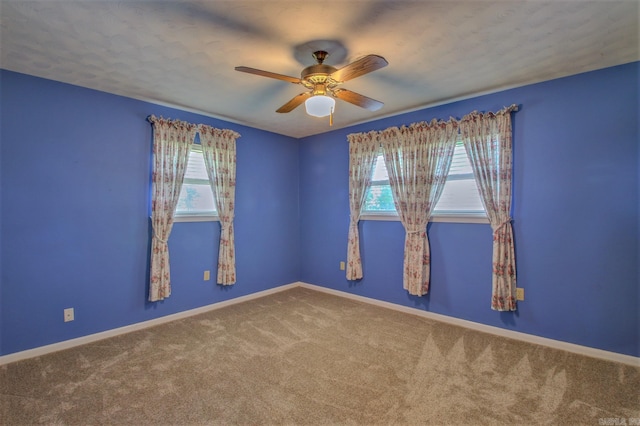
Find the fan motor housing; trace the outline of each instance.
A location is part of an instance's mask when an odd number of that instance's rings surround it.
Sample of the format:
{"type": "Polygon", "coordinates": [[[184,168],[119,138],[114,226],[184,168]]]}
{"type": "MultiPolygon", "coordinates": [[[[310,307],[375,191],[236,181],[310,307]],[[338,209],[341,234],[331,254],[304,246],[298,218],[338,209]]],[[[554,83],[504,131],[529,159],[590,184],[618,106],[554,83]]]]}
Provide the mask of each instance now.
{"type": "Polygon", "coordinates": [[[336,68],[329,65],[319,64],[315,64],[304,69],[301,73],[301,79],[309,81],[315,83],[320,83],[325,82],[329,75],[333,73],[338,70],[336,68]]]}

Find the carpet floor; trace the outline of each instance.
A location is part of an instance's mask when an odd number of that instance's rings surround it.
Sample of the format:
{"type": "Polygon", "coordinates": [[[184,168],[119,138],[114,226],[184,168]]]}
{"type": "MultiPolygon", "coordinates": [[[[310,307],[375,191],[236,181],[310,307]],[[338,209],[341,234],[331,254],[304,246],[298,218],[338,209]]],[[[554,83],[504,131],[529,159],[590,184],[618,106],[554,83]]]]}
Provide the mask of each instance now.
{"type": "Polygon", "coordinates": [[[640,424],[640,368],[606,361],[487,334],[303,288],[296,288],[192,317],[0,367],[0,423],[4,425],[48,424],[115,425],[227,425],[236,424],[311,425],[334,424],[352,425],[459,424],[621,424],[640,424]]]}

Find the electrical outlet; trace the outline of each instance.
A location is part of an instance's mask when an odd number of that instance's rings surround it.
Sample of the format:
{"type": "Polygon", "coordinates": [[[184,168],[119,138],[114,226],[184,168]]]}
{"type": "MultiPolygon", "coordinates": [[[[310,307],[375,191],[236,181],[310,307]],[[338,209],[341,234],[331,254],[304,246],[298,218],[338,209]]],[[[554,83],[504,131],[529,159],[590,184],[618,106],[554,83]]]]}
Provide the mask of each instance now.
{"type": "Polygon", "coordinates": [[[523,301],[525,297],[524,294],[524,288],[516,288],[516,300],[521,301],[523,301]]]}
{"type": "Polygon", "coordinates": [[[67,322],[74,321],[74,308],[68,308],[64,309],[64,322],[67,322]]]}
{"type": "Polygon", "coordinates": [[[210,280],[210,272],[209,270],[205,270],[204,273],[204,281],[206,281],[210,280]]]}
{"type": "Polygon", "coordinates": [[[345,270],[345,263],[346,262],[342,261],[340,263],[340,270],[345,270]]]}

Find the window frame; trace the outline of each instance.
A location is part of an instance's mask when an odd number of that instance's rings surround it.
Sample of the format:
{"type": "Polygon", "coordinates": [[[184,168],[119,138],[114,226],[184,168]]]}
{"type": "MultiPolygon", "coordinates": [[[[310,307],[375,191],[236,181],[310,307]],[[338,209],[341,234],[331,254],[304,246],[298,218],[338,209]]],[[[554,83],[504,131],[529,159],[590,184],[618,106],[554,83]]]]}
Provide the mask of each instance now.
{"type": "MultiPolygon", "coordinates": [[[[490,224],[486,211],[481,212],[445,212],[441,211],[432,215],[429,219],[429,222],[460,223],[469,223],[490,224]]],[[[389,221],[400,221],[399,214],[395,211],[361,211],[360,220],[389,221]]],[[[476,180],[472,172],[467,174],[451,175],[447,177],[447,181],[462,180],[472,177],[476,180]]],[[[371,181],[371,186],[375,182],[378,186],[382,182],[388,184],[389,179],[382,181],[371,181]]],[[[381,149],[377,156],[383,155],[381,149]]],[[[460,143],[460,139],[457,139],[456,144],[460,143]]]]}
{"type": "MultiPolygon", "coordinates": [[[[178,213],[177,208],[173,216],[173,222],[201,222],[220,221],[217,210],[213,214],[209,212],[205,213],[178,213]]],[[[190,156],[192,152],[196,152],[202,155],[202,148],[200,144],[192,143],[190,149],[190,156]]],[[[183,184],[190,183],[202,184],[206,179],[194,179],[185,177],[183,184]]],[[[213,194],[213,190],[209,187],[212,192],[214,199],[214,209],[215,207],[215,194],[213,194]]],[[[208,175],[206,180],[207,186],[209,184],[208,175]]]]}

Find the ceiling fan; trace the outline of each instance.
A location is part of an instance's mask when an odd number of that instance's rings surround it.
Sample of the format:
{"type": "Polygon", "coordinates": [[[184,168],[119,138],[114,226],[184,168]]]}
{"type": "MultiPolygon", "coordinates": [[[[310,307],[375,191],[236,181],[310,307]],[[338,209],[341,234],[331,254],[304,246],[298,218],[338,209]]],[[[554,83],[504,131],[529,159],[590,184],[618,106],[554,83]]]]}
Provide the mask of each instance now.
{"type": "Polygon", "coordinates": [[[383,57],[376,55],[368,55],[349,64],[339,69],[323,63],[328,55],[327,51],[319,50],[312,54],[317,63],[306,68],[301,73],[301,77],[297,78],[243,66],[235,67],[235,70],[303,85],[309,90],[296,96],[275,111],[279,113],[286,113],[290,112],[304,102],[308,113],[317,117],[332,116],[335,104],[334,97],[371,111],[376,111],[382,107],[384,103],[340,87],[344,82],[385,67],[388,63],[383,57]]]}

